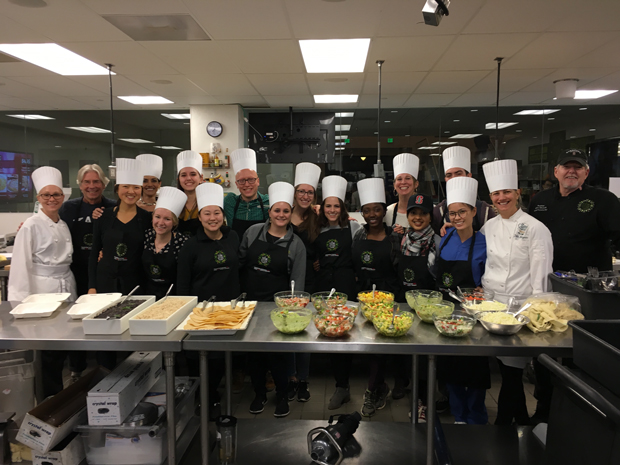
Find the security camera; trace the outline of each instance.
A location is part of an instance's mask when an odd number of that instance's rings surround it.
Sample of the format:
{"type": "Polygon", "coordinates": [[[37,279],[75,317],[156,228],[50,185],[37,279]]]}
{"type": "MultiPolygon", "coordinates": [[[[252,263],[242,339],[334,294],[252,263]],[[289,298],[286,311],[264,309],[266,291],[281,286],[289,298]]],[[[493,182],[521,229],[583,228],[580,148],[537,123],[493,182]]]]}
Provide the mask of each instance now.
{"type": "Polygon", "coordinates": [[[427,0],[422,10],[425,24],[433,26],[438,26],[443,16],[448,16],[449,14],[448,8],[450,4],[450,0],[427,0]]]}

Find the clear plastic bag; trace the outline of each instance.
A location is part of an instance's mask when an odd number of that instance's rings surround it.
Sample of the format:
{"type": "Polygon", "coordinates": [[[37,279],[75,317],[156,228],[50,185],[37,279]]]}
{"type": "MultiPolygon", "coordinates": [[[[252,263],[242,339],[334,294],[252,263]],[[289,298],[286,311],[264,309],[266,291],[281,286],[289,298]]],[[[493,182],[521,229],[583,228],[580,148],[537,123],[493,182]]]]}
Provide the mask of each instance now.
{"type": "Polygon", "coordinates": [[[549,331],[558,332],[566,331],[568,327],[568,321],[575,320],[584,319],[578,297],[552,292],[534,295],[530,296],[520,308],[526,307],[522,314],[528,317],[530,321],[527,325],[530,330],[536,333],[549,331]]]}

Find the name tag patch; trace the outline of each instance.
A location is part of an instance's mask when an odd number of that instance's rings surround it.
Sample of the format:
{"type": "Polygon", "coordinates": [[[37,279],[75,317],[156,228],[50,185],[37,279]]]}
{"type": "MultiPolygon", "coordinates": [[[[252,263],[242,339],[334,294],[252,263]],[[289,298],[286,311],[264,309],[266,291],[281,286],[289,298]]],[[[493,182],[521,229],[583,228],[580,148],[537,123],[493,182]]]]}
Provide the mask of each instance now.
{"type": "Polygon", "coordinates": [[[528,233],[529,225],[528,225],[524,223],[520,223],[517,225],[517,229],[515,233],[515,238],[518,239],[526,239],[529,237],[528,233]]]}

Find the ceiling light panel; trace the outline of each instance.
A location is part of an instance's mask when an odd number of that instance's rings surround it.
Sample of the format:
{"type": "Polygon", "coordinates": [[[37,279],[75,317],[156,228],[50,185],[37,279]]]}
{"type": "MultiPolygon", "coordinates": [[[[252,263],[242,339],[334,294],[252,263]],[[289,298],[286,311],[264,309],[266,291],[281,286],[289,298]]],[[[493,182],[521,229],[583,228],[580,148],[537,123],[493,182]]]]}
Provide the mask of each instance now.
{"type": "Polygon", "coordinates": [[[449,137],[451,138],[449,139],[472,139],[476,137],[483,135],[481,134],[457,134],[449,137]]]}
{"type": "Polygon", "coordinates": [[[58,74],[66,76],[95,75],[108,75],[108,69],[93,62],[57,44],[51,43],[43,43],[41,44],[0,44],[0,51],[58,74]]]}
{"type": "Polygon", "coordinates": [[[348,135],[336,135],[335,138],[337,140],[344,140],[348,139],[348,135]]]}
{"type": "Polygon", "coordinates": [[[179,114],[174,114],[162,113],[161,115],[169,119],[178,120],[186,120],[191,119],[190,115],[189,113],[179,114]]]}
{"type": "Polygon", "coordinates": [[[111,131],[109,130],[96,127],[67,127],[67,129],[69,129],[90,133],[110,133],[111,131]]]}
{"type": "Polygon", "coordinates": [[[452,145],[457,143],[458,142],[442,141],[435,141],[437,142],[433,142],[432,145],[444,146],[445,145],[452,145]]]}
{"type": "Polygon", "coordinates": [[[335,117],[342,118],[354,117],[354,112],[342,112],[338,113],[335,113],[335,117]]]}
{"type": "Polygon", "coordinates": [[[174,15],[102,15],[102,17],[123,32],[136,41],[207,41],[211,39],[190,14],[176,14],[174,15]]]}
{"type": "Polygon", "coordinates": [[[141,144],[142,143],[153,143],[153,141],[145,140],[146,139],[132,138],[119,138],[119,140],[131,143],[141,144]]]}
{"type": "Polygon", "coordinates": [[[618,92],[618,90],[577,90],[574,99],[596,99],[618,92]]]}
{"type": "Polygon", "coordinates": [[[355,103],[358,101],[359,95],[345,94],[335,95],[325,94],[323,95],[314,95],[314,99],[315,103],[355,103]]]}
{"type": "Polygon", "coordinates": [[[351,125],[335,125],[335,131],[339,132],[340,131],[349,131],[351,127],[351,125]]]}
{"type": "Polygon", "coordinates": [[[172,104],[175,103],[163,97],[159,96],[118,96],[118,98],[133,104],[138,105],[163,104],[172,104]]]}
{"type": "Polygon", "coordinates": [[[181,147],[171,146],[154,146],[154,148],[157,148],[165,150],[182,150],[182,148],[181,147]]]}
{"type": "Polygon", "coordinates": [[[485,128],[486,129],[495,129],[496,127],[496,123],[498,129],[502,129],[510,127],[519,123],[515,122],[502,122],[498,123],[492,122],[494,123],[486,123],[485,128]]]}
{"type": "Polygon", "coordinates": [[[338,151],[343,150],[346,148],[342,147],[336,147],[335,150],[340,150],[338,151]]]}
{"type": "Polygon", "coordinates": [[[41,115],[35,114],[24,114],[20,115],[5,115],[7,116],[20,119],[29,120],[53,120],[56,118],[53,118],[41,115]]]}
{"type": "Polygon", "coordinates": [[[440,148],[437,146],[423,146],[425,147],[420,147],[417,149],[422,150],[435,150],[440,148]]]}
{"type": "Polygon", "coordinates": [[[546,115],[554,113],[560,111],[559,109],[542,109],[538,110],[523,110],[513,114],[516,115],[522,116],[529,115],[546,115]]]}
{"type": "Polygon", "coordinates": [[[369,49],[370,39],[335,39],[333,40],[300,40],[299,42],[304,62],[308,73],[363,73],[369,49]]]}

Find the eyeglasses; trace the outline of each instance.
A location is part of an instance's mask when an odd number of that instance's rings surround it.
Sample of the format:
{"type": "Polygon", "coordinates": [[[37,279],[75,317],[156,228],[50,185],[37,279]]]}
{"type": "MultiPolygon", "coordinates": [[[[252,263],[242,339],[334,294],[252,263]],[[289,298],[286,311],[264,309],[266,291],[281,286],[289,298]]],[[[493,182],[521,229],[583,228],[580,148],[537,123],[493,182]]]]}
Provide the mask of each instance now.
{"type": "Polygon", "coordinates": [[[258,179],[259,178],[243,178],[245,179],[240,179],[235,182],[239,185],[243,185],[246,184],[246,183],[250,185],[254,185],[258,179]]]}
{"type": "Polygon", "coordinates": [[[459,218],[464,218],[468,211],[464,209],[463,209],[456,212],[449,212],[449,217],[452,218],[461,217],[459,218]]]}
{"type": "Polygon", "coordinates": [[[40,197],[44,200],[48,200],[51,198],[53,198],[55,200],[59,200],[63,198],[65,194],[61,194],[57,193],[55,194],[40,194],[40,197]]]}
{"type": "Polygon", "coordinates": [[[315,192],[314,191],[310,191],[300,190],[299,189],[295,192],[301,197],[314,197],[315,192]]]}

